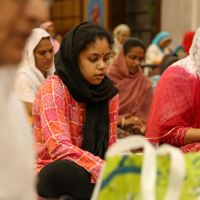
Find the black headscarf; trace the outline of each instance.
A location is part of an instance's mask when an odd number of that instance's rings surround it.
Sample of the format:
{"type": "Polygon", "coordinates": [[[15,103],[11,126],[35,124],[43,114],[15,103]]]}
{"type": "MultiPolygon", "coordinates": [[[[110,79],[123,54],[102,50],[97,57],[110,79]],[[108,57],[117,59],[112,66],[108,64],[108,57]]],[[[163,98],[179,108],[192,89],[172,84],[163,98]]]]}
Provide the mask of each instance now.
{"type": "Polygon", "coordinates": [[[88,86],[86,81],[82,75],[79,69],[78,62],[73,61],[73,53],[72,51],[74,34],[79,27],[90,22],[85,22],[70,30],[65,36],[62,41],[59,50],[55,56],[55,66],[56,70],[55,75],[59,76],[63,82],[67,87],[69,91],[73,97],[77,102],[87,103],[86,110],[86,116],[83,141],[82,149],[90,152],[96,156],[98,156],[103,159],[105,153],[108,147],[109,141],[109,107],[108,100],[115,96],[118,92],[117,88],[113,87],[113,82],[106,76],[99,85],[95,86],[95,85],[88,86]]]}

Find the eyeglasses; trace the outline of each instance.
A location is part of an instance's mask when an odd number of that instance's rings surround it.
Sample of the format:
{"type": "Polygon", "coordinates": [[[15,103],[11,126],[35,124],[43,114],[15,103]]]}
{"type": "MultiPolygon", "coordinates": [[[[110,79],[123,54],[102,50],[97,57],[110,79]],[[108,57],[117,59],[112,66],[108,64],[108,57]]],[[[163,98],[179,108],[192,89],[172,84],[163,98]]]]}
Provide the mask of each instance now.
{"type": "Polygon", "coordinates": [[[137,58],[136,56],[132,57],[131,57],[127,55],[126,55],[130,60],[135,61],[138,59],[139,62],[144,62],[144,58],[137,58]]]}

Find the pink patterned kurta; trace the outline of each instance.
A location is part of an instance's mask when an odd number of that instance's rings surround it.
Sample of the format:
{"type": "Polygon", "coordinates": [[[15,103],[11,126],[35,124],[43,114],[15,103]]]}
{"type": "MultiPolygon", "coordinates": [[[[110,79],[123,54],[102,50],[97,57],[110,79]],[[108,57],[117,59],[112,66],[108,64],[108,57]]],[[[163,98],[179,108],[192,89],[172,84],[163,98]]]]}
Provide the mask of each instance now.
{"type": "MultiPolygon", "coordinates": [[[[33,106],[34,131],[36,154],[36,174],[38,174],[45,165],[57,160],[69,160],[74,162],[86,169],[92,176],[92,182],[96,182],[97,179],[104,161],[97,156],[95,156],[91,153],[81,149],[83,140],[85,119],[86,115],[86,103],[82,103],[76,102],[66,87],[58,76],[54,75],[44,81],[37,94],[33,106]]],[[[116,96],[109,100],[109,117],[110,121],[109,128],[109,147],[116,142],[116,132],[119,104],[118,93],[116,96]]]]}

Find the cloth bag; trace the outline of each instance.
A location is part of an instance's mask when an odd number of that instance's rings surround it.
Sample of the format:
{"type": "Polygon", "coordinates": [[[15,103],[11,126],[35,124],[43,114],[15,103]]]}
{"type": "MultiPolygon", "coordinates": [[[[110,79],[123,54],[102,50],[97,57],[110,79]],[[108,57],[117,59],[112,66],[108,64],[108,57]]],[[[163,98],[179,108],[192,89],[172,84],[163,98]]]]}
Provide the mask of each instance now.
{"type": "Polygon", "coordinates": [[[106,154],[106,163],[103,167],[98,181],[95,187],[91,200],[163,200],[200,200],[200,152],[183,154],[179,149],[166,144],[162,145],[156,150],[144,137],[137,135],[134,136],[129,136],[123,139],[111,147],[106,154]],[[143,147],[144,151],[143,155],[138,155],[134,154],[124,155],[119,153],[133,149],[140,148],[143,147]]]}

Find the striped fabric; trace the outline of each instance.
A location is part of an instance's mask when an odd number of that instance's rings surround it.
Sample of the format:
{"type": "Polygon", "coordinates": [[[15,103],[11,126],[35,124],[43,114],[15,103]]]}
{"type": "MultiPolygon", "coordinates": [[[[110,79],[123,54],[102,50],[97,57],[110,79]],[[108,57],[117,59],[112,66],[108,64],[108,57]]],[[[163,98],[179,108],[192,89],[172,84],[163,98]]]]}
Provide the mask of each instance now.
{"type": "MultiPolygon", "coordinates": [[[[98,157],[88,152],[81,149],[83,140],[85,119],[86,115],[86,103],[82,103],[76,102],[66,87],[58,76],[53,75],[44,81],[37,94],[33,106],[34,130],[34,135],[36,155],[36,175],[46,165],[57,160],[70,160],[85,168],[92,176],[91,181],[95,183],[97,179],[104,161],[98,157]]],[[[116,131],[119,106],[119,99],[118,94],[116,96],[109,100],[109,117],[110,121],[109,130],[109,147],[116,142],[116,131]]]]}

